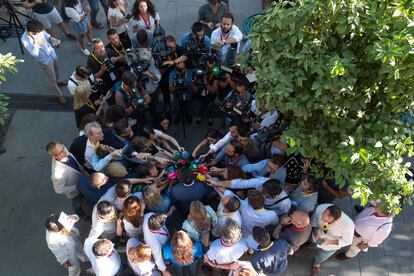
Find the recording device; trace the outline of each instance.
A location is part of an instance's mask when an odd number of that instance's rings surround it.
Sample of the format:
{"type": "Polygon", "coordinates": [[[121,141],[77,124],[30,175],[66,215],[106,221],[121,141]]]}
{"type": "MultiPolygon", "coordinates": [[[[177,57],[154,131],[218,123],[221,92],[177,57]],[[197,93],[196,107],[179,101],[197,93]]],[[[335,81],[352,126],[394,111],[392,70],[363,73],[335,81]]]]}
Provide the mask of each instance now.
{"type": "Polygon", "coordinates": [[[249,101],[240,101],[233,93],[233,95],[224,99],[222,104],[219,107],[219,111],[220,111],[228,116],[232,117],[236,117],[240,119],[245,123],[249,123],[252,117],[250,107],[251,109],[251,102],[249,101]]]}
{"type": "Polygon", "coordinates": [[[157,25],[153,32],[152,53],[156,66],[159,67],[166,61],[171,51],[166,45],[165,42],[165,32],[163,28],[159,25],[157,25]]]}
{"type": "Polygon", "coordinates": [[[130,13],[129,13],[124,17],[129,20],[131,17],[132,19],[132,14],[130,13]]]}
{"type": "Polygon", "coordinates": [[[174,80],[175,84],[176,90],[180,92],[180,91],[187,90],[189,88],[186,84],[186,79],[184,75],[180,72],[177,72],[177,73],[174,80]]]}
{"type": "Polygon", "coordinates": [[[220,68],[224,71],[229,73],[232,74],[233,72],[233,68],[236,64],[237,47],[237,43],[232,43],[234,44],[230,44],[230,46],[227,51],[223,62],[222,63],[220,68]]]}
{"type": "Polygon", "coordinates": [[[254,138],[258,144],[266,144],[272,142],[276,137],[280,137],[282,134],[282,127],[278,124],[274,124],[268,127],[263,127],[259,129],[251,131],[249,135],[256,134],[254,138]]]}
{"type": "Polygon", "coordinates": [[[108,71],[112,71],[116,68],[115,67],[114,65],[108,57],[105,57],[103,61],[104,61],[105,64],[108,69],[108,71]]]}
{"type": "Polygon", "coordinates": [[[188,42],[185,44],[185,48],[189,54],[193,54],[193,55],[197,54],[198,55],[202,55],[208,52],[208,50],[206,46],[202,40],[201,43],[198,39],[196,34],[192,33],[190,33],[188,42]]]}
{"type": "Polygon", "coordinates": [[[102,92],[105,87],[105,86],[102,80],[100,79],[95,79],[95,81],[91,82],[91,92],[93,93],[102,92]]]}
{"type": "Polygon", "coordinates": [[[204,88],[205,85],[204,80],[204,76],[207,75],[208,71],[205,68],[199,67],[195,69],[194,68],[193,73],[194,85],[199,88],[201,89],[204,88]]]}

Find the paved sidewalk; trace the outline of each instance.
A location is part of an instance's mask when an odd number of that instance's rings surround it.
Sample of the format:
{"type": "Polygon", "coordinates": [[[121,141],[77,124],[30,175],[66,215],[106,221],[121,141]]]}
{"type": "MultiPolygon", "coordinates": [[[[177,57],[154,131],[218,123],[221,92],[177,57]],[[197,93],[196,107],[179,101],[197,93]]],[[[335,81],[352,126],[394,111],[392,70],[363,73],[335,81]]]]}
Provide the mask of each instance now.
{"type": "MultiPolygon", "coordinates": [[[[54,193],[50,180],[50,158],[43,148],[48,141],[55,140],[62,142],[68,146],[77,134],[74,124],[74,114],[66,112],[45,112],[25,110],[16,110],[5,143],[6,153],[0,155],[0,183],[1,187],[0,200],[3,208],[0,214],[0,275],[26,276],[65,275],[65,270],[59,266],[51,252],[47,248],[45,240],[44,220],[50,213],[62,211],[71,212],[70,201],[54,193]]],[[[414,228],[414,207],[406,207],[404,212],[395,219],[395,225],[391,236],[383,245],[346,262],[340,263],[333,259],[323,264],[321,275],[365,276],[398,275],[414,275],[414,260],[413,256],[414,240],[413,236],[414,228]]],[[[17,56],[26,59],[25,63],[18,65],[19,74],[8,76],[8,81],[0,87],[0,91],[11,93],[21,93],[49,95],[46,81],[34,60],[27,55],[21,56],[16,39],[10,39],[6,42],[0,41],[0,52],[5,53],[10,51],[17,56]]],[[[188,30],[196,18],[199,5],[205,2],[204,0],[155,0],[163,25],[168,33],[178,37],[188,30]]],[[[62,46],[58,49],[62,76],[69,76],[77,65],[85,62],[86,58],[79,50],[77,44],[63,38],[62,46]]],[[[300,251],[289,259],[289,269],[284,275],[309,275],[313,251],[300,251]]],[[[243,17],[258,11],[261,5],[261,0],[229,0],[233,3],[230,7],[236,16],[236,24],[242,25],[243,17]]],[[[184,145],[190,149],[205,135],[206,127],[187,127],[187,139],[181,138],[181,125],[172,131],[184,145]]],[[[355,214],[352,208],[354,203],[347,198],[337,203],[353,218],[355,214]]],[[[80,224],[83,237],[87,234],[88,229],[86,225],[80,224]]],[[[94,37],[105,38],[105,31],[95,32],[94,37]]],[[[55,30],[59,37],[63,37],[59,31],[55,30]]],[[[64,94],[69,95],[65,89],[64,94]]]]}

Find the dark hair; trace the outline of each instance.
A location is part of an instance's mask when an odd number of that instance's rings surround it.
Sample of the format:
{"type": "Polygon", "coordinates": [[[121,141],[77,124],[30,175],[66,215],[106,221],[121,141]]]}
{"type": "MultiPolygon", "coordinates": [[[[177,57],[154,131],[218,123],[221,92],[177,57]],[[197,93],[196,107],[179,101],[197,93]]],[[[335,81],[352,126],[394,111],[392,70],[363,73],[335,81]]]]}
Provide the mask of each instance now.
{"type": "Polygon", "coordinates": [[[234,21],[234,17],[232,13],[228,12],[227,12],[223,14],[221,18],[221,22],[223,18],[228,18],[232,20],[232,24],[234,21]]]}
{"type": "Polygon", "coordinates": [[[26,26],[26,31],[28,32],[39,33],[43,31],[44,29],[44,28],[43,24],[39,21],[35,19],[31,19],[27,21],[26,26]]]}
{"type": "Polygon", "coordinates": [[[121,136],[129,126],[128,119],[125,118],[120,120],[119,119],[116,123],[115,121],[114,127],[115,133],[119,136],[121,136]]]}
{"type": "Polygon", "coordinates": [[[168,113],[164,112],[163,112],[159,114],[158,117],[158,123],[160,127],[160,129],[162,128],[161,123],[162,121],[167,119],[170,123],[171,121],[171,117],[168,113]]]}
{"type": "Polygon", "coordinates": [[[156,15],[156,10],[154,4],[149,0],[136,0],[131,11],[131,14],[136,18],[140,17],[139,16],[139,5],[141,2],[145,2],[147,5],[147,10],[150,15],[155,19],[156,15]]]}
{"type": "Polygon", "coordinates": [[[242,170],[240,166],[235,165],[231,165],[226,168],[227,170],[227,180],[240,179],[238,178],[245,179],[246,179],[246,175],[243,170],[242,170]]]}
{"type": "Polygon", "coordinates": [[[280,167],[282,165],[284,158],[282,155],[278,154],[274,154],[270,157],[270,161],[274,164],[279,166],[280,167]]]}
{"type": "Polygon", "coordinates": [[[148,222],[148,227],[149,229],[154,231],[158,230],[164,226],[167,218],[168,217],[164,214],[159,213],[155,213],[149,217],[148,222]]]}
{"type": "Polygon", "coordinates": [[[116,104],[111,106],[107,109],[105,116],[105,122],[108,123],[114,123],[117,121],[126,117],[126,112],[124,108],[121,106],[116,104]]]}
{"type": "Polygon", "coordinates": [[[216,63],[218,62],[218,58],[214,55],[208,55],[206,59],[206,61],[210,64],[216,63]]]}
{"type": "Polygon", "coordinates": [[[124,198],[131,192],[131,185],[129,180],[123,179],[125,180],[120,180],[120,181],[116,183],[115,188],[115,192],[117,197],[124,198]]]}
{"type": "Polygon", "coordinates": [[[151,169],[154,165],[151,163],[145,163],[143,164],[139,164],[136,169],[137,175],[138,177],[143,178],[150,176],[150,171],[151,169]]]}
{"type": "Polygon", "coordinates": [[[238,132],[239,136],[244,137],[250,137],[250,129],[249,125],[245,124],[241,123],[243,124],[238,125],[238,132]]]}
{"type": "Polygon", "coordinates": [[[52,214],[46,219],[45,224],[46,229],[51,232],[58,232],[60,231],[65,227],[58,221],[59,217],[59,216],[55,214],[52,214]]]}
{"type": "Polygon", "coordinates": [[[142,130],[142,136],[148,139],[150,139],[151,134],[152,135],[155,135],[154,129],[149,127],[144,127],[142,130]]]}
{"type": "Polygon", "coordinates": [[[202,23],[198,21],[196,22],[194,22],[191,28],[192,33],[195,34],[201,31],[203,31],[204,28],[202,23]]]}
{"type": "Polygon", "coordinates": [[[281,184],[279,180],[275,179],[269,179],[264,183],[262,187],[263,189],[269,196],[274,197],[278,195],[282,192],[281,184]]]}
{"type": "Polygon", "coordinates": [[[327,209],[331,217],[333,217],[335,221],[339,219],[341,217],[342,213],[341,209],[335,205],[330,205],[332,206],[327,207],[327,209]]]}
{"type": "Polygon", "coordinates": [[[128,87],[133,88],[134,84],[137,80],[137,76],[133,73],[129,71],[124,71],[121,78],[122,80],[128,87]]]}
{"type": "Polygon", "coordinates": [[[254,226],[252,230],[252,234],[255,241],[260,244],[266,244],[270,242],[270,235],[268,231],[264,228],[258,226],[254,226]]]}
{"type": "Polygon", "coordinates": [[[75,70],[76,75],[77,75],[82,78],[87,78],[91,73],[90,69],[84,65],[78,65],[75,70]]]}
{"type": "Polygon", "coordinates": [[[320,183],[318,179],[312,174],[306,174],[302,176],[306,179],[308,179],[307,180],[309,184],[309,189],[312,193],[313,192],[317,191],[320,186],[320,183]]]}
{"type": "Polygon", "coordinates": [[[230,143],[230,146],[231,144],[234,148],[235,150],[235,154],[236,153],[240,155],[243,154],[243,147],[240,142],[236,140],[232,140],[230,143]]]}
{"type": "Polygon", "coordinates": [[[167,42],[168,41],[177,43],[176,42],[176,40],[173,36],[169,35],[167,36],[165,36],[164,41],[167,42]]]}
{"type": "Polygon", "coordinates": [[[206,137],[206,138],[208,137],[218,140],[222,138],[224,136],[216,129],[211,129],[207,132],[206,137]]]}
{"type": "Polygon", "coordinates": [[[248,89],[250,85],[247,79],[246,78],[242,78],[236,81],[236,86],[242,86],[246,88],[247,89],[248,89]]]}
{"type": "Polygon", "coordinates": [[[100,201],[97,205],[97,214],[100,216],[106,216],[114,212],[114,207],[109,201],[103,200],[104,201],[100,201]]]}
{"type": "Polygon", "coordinates": [[[107,256],[110,252],[113,246],[111,241],[107,239],[98,239],[94,244],[92,248],[92,251],[95,256],[100,257],[107,256]]]}
{"type": "Polygon", "coordinates": [[[65,0],[64,3],[65,6],[68,7],[73,7],[77,4],[78,0],[65,0]]]}
{"type": "Polygon", "coordinates": [[[179,172],[180,180],[185,184],[190,184],[192,183],[194,179],[193,176],[193,172],[188,168],[184,168],[179,172]]]}
{"type": "MultiPolygon", "coordinates": [[[[117,30],[113,28],[110,28],[107,32],[107,36],[109,39],[109,36],[114,34],[118,34],[117,30]]],[[[115,2],[113,1],[118,1],[116,0],[109,0],[109,4],[111,1],[115,2]]],[[[116,7],[112,7],[110,8],[114,8],[116,7]]]]}
{"type": "Polygon", "coordinates": [[[247,193],[247,198],[249,203],[252,207],[252,208],[256,210],[260,209],[264,207],[264,197],[262,193],[256,190],[249,190],[247,193]]]}
{"type": "Polygon", "coordinates": [[[50,155],[50,153],[58,143],[53,141],[52,141],[48,143],[47,144],[45,148],[46,150],[50,155]]]}
{"type": "Polygon", "coordinates": [[[147,48],[149,45],[149,41],[147,31],[143,29],[139,29],[136,34],[137,46],[139,48],[147,48]]]}
{"type": "Polygon", "coordinates": [[[83,130],[85,127],[85,125],[91,122],[97,122],[101,124],[101,120],[100,120],[99,116],[98,116],[94,113],[89,113],[82,117],[82,118],[79,124],[79,130],[83,130]]]}
{"type": "Polygon", "coordinates": [[[239,210],[240,206],[240,201],[236,196],[232,196],[223,207],[224,207],[230,212],[234,212],[238,210],[239,210]]]}

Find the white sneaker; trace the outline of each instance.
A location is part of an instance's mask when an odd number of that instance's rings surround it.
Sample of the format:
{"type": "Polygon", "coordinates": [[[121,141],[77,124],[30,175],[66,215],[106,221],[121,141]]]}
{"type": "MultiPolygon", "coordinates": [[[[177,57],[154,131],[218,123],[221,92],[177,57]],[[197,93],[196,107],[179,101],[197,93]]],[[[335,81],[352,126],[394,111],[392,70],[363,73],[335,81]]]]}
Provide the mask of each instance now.
{"type": "Polygon", "coordinates": [[[90,51],[86,48],[80,50],[84,53],[83,54],[87,56],[90,55],[90,51]]]}

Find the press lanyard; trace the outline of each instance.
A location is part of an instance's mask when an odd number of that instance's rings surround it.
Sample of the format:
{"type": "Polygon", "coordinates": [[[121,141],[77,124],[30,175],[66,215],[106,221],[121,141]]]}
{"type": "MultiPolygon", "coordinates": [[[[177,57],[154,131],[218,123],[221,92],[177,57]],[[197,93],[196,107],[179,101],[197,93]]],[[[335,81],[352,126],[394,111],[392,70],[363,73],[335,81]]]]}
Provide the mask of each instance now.
{"type": "Polygon", "coordinates": [[[260,251],[264,251],[268,250],[272,245],[273,247],[274,242],[271,242],[270,245],[265,248],[261,248],[260,251]]]}
{"type": "MultiPolygon", "coordinates": [[[[169,237],[169,234],[167,228],[166,231],[168,233],[163,232],[150,230],[151,233],[161,235],[168,237],[169,237]]],[[[161,229],[163,229],[162,227],[161,229]]]]}
{"type": "MultiPolygon", "coordinates": [[[[121,54],[115,46],[111,43],[112,48],[119,54],[121,54]]],[[[125,50],[122,44],[121,42],[121,44],[122,52],[125,53],[125,50]]]]}
{"type": "Polygon", "coordinates": [[[142,17],[144,16],[139,15],[141,19],[144,23],[146,27],[147,30],[150,30],[151,25],[149,24],[151,23],[150,20],[150,15],[148,15],[148,21],[147,21],[142,17]]]}
{"type": "Polygon", "coordinates": [[[230,34],[230,30],[224,37],[222,32],[220,32],[220,41],[223,41],[223,36],[225,41],[226,40],[227,40],[230,34]]]}
{"type": "Polygon", "coordinates": [[[94,110],[95,112],[96,110],[96,109],[93,103],[89,100],[87,104],[87,106],[94,110]]]}
{"type": "Polygon", "coordinates": [[[99,60],[97,58],[94,54],[95,53],[91,53],[91,55],[100,65],[104,65],[102,64],[104,63],[99,60]]]}

